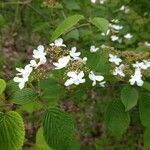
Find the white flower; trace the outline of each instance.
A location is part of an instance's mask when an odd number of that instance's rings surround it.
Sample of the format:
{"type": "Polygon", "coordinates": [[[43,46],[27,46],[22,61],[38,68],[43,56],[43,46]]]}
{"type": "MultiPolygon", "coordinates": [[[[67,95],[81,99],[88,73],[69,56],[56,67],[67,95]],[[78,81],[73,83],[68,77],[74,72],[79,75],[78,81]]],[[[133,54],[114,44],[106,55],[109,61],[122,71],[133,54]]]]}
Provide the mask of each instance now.
{"type": "MultiPolygon", "coordinates": [[[[45,64],[46,63],[46,57],[45,56],[46,56],[46,53],[44,52],[44,46],[40,45],[37,47],[37,50],[35,50],[33,51],[33,58],[35,58],[35,59],[39,59],[39,62],[36,67],[37,67],[43,64],[45,64]]],[[[31,63],[33,63],[33,61],[31,63]]],[[[35,63],[35,62],[34,62],[35,63]]],[[[34,65],[35,65],[35,64],[34,65]]]]}
{"type": "Polygon", "coordinates": [[[15,82],[19,83],[19,88],[22,89],[24,88],[25,84],[28,80],[28,78],[26,77],[22,78],[18,77],[14,77],[13,81],[14,79],[14,83],[15,82]]]}
{"type": "Polygon", "coordinates": [[[96,85],[96,81],[102,82],[100,81],[104,80],[104,77],[100,75],[95,75],[92,70],[89,74],[89,79],[93,81],[92,86],[95,86],[96,85]]]}
{"type": "Polygon", "coordinates": [[[38,66],[38,65],[35,60],[31,60],[30,63],[30,64],[32,67],[37,68],[38,66]]]}
{"type": "Polygon", "coordinates": [[[133,67],[137,69],[141,69],[145,70],[149,68],[150,66],[150,62],[146,60],[143,60],[143,62],[139,62],[137,61],[134,65],[133,63],[133,67]]]}
{"type": "Polygon", "coordinates": [[[25,84],[28,80],[29,76],[31,73],[33,69],[30,64],[28,65],[26,65],[24,69],[20,68],[16,68],[16,70],[20,73],[17,73],[17,77],[14,77],[14,80],[13,78],[14,82],[20,83],[19,84],[19,88],[22,89],[24,88],[25,84]]]}
{"type": "Polygon", "coordinates": [[[84,83],[85,81],[85,79],[83,79],[84,75],[84,72],[82,71],[78,73],[74,71],[70,71],[72,72],[68,72],[67,75],[69,77],[71,77],[65,82],[65,86],[69,86],[73,84],[78,85],[81,83],[84,83]]]}
{"type": "Polygon", "coordinates": [[[123,26],[112,24],[110,24],[110,27],[115,30],[120,30],[124,27],[123,26]]]}
{"type": "Polygon", "coordinates": [[[125,12],[126,13],[127,13],[131,10],[127,7],[128,6],[122,5],[120,9],[120,10],[125,12]]]}
{"type": "Polygon", "coordinates": [[[150,43],[146,41],[144,42],[145,46],[148,46],[149,48],[150,44],[150,43]]]}
{"type": "Polygon", "coordinates": [[[26,65],[24,69],[20,68],[16,68],[16,70],[20,73],[17,73],[18,76],[22,76],[23,78],[27,78],[25,77],[29,78],[28,77],[31,73],[33,69],[30,65],[26,65]]]}
{"type": "Polygon", "coordinates": [[[76,53],[77,49],[76,47],[72,47],[70,53],[69,53],[71,57],[73,60],[77,60],[81,58],[79,57],[81,53],[82,52],[77,52],[76,53]]]}
{"type": "Polygon", "coordinates": [[[115,55],[109,54],[109,62],[113,62],[117,65],[118,65],[123,61],[115,55]]]}
{"type": "Polygon", "coordinates": [[[122,11],[124,11],[126,6],[124,5],[122,5],[120,9],[122,11]]]}
{"type": "Polygon", "coordinates": [[[106,81],[102,81],[104,82],[100,82],[99,84],[101,87],[105,87],[105,85],[106,81]]]}
{"type": "Polygon", "coordinates": [[[141,69],[145,70],[146,68],[145,64],[143,63],[145,62],[139,62],[137,61],[134,65],[133,63],[133,67],[137,69],[141,69]]]}
{"type": "Polygon", "coordinates": [[[119,20],[117,19],[112,19],[111,22],[118,23],[119,23],[119,20]]]}
{"type": "Polygon", "coordinates": [[[59,62],[54,62],[53,64],[56,68],[54,69],[61,69],[67,66],[67,65],[70,60],[70,56],[65,56],[61,58],[57,61],[59,62]]]}
{"type": "Polygon", "coordinates": [[[116,67],[114,71],[113,70],[113,75],[119,75],[120,76],[125,77],[125,75],[123,71],[123,70],[125,66],[122,64],[120,66],[116,67]]]}
{"type": "Polygon", "coordinates": [[[99,49],[100,48],[96,48],[93,44],[90,48],[90,52],[93,53],[97,52],[99,49]]]}
{"type": "Polygon", "coordinates": [[[87,60],[87,57],[85,57],[82,59],[80,58],[79,60],[84,64],[86,64],[87,60]]]}
{"type": "Polygon", "coordinates": [[[116,41],[120,38],[118,36],[114,35],[112,35],[111,38],[112,41],[116,41]]]}
{"type": "Polygon", "coordinates": [[[91,0],[92,3],[96,3],[96,0],[91,0]]]}
{"type": "Polygon", "coordinates": [[[144,64],[146,69],[150,68],[150,61],[144,60],[143,61],[144,64]]]}
{"type": "Polygon", "coordinates": [[[110,29],[109,29],[105,32],[107,33],[102,32],[101,35],[104,36],[108,35],[110,33],[110,29]]]}
{"type": "Polygon", "coordinates": [[[130,39],[134,36],[129,33],[128,32],[125,36],[124,34],[124,38],[129,39],[130,39]]]}
{"type": "Polygon", "coordinates": [[[131,85],[137,84],[138,86],[142,86],[144,82],[142,79],[142,76],[141,71],[138,67],[136,70],[135,68],[135,72],[134,75],[132,75],[130,80],[129,81],[131,85]]]}
{"type": "Polygon", "coordinates": [[[106,1],[107,0],[100,0],[100,4],[104,4],[106,1]]]}
{"type": "Polygon", "coordinates": [[[61,38],[57,39],[53,42],[55,43],[51,43],[50,46],[62,47],[66,47],[65,43],[64,45],[63,43],[63,39],[61,38]]]}

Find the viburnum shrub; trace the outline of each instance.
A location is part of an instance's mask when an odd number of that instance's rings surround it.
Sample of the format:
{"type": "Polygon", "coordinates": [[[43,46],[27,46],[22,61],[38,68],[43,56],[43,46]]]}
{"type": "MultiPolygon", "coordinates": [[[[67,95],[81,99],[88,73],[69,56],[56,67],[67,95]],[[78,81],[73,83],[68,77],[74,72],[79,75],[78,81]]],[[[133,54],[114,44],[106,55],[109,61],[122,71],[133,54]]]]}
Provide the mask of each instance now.
{"type": "MultiPolygon", "coordinates": [[[[66,39],[64,43],[62,36],[79,28],[90,27],[101,35],[101,37],[109,37],[110,42],[116,42],[120,45],[123,41],[128,42],[135,36],[128,32],[127,32],[120,36],[119,33],[124,27],[120,25],[118,19],[114,19],[108,20],[101,17],[95,17],[88,19],[81,15],[71,15],[61,22],[52,34],[50,43],[39,45],[33,51],[32,59],[22,68],[16,67],[17,72],[13,79],[7,82],[0,78],[0,93],[2,101],[0,105],[1,109],[0,116],[0,149],[5,150],[17,150],[22,148],[25,137],[25,129],[23,119],[21,115],[19,115],[19,108],[25,110],[30,113],[38,112],[39,129],[37,135],[35,150],[39,147],[43,147],[43,150],[51,149],[56,150],[76,150],[80,149],[79,139],[75,125],[76,124],[72,115],[64,111],[60,106],[60,100],[66,99],[70,100],[74,99],[75,95],[80,97],[85,96],[84,101],[88,100],[88,94],[90,90],[98,92],[105,96],[108,96],[109,102],[107,108],[104,108],[104,117],[107,128],[113,136],[121,136],[126,132],[131,121],[130,117],[135,108],[138,108],[139,120],[145,129],[144,138],[144,144],[148,147],[149,143],[148,143],[150,132],[150,96],[149,92],[150,88],[149,80],[150,74],[150,51],[144,51],[138,52],[131,50],[120,50],[117,48],[104,44],[99,45],[96,41],[92,41],[83,49],[82,42],[78,41],[78,45],[75,45],[76,41],[75,38],[68,46],[66,39]],[[76,28],[76,24],[80,25],[76,28]]],[[[118,10],[124,13],[129,13],[130,9],[126,6],[122,5],[118,10]]],[[[99,2],[95,0],[91,0],[93,6],[96,3],[105,4],[107,0],[100,0],[99,2]]],[[[45,1],[44,6],[49,6],[51,2],[45,1]]],[[[148,49],[149,43],[145,42],[144,44],[148,49]]]]}

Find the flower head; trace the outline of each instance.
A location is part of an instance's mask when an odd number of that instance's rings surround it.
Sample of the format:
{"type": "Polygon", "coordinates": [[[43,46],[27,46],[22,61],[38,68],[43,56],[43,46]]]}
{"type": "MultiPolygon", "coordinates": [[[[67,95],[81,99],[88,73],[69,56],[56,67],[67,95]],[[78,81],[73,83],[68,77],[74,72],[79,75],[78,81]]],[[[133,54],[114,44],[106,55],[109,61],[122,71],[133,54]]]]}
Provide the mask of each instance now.
{"type": "Polygon", "coordinates": [[[96,85],[96,81],[100,82],[105,79],[104,78],[104,77],[100,75],[95,75],[92,70],[89,75],[89,79],[93,81],[92,86],[95,86],[96,85]]]}
{"type": "Polygon", "coordinates": [[[124,38],[129,39],[130,39],[134,36],[129,33],[128,32],[125,36],[124,34],[124,38]]]}
{"type": "Polygon", "coordinates": [[[122,64],[120,66],[116,67],[114,71],[113,70],[113,75],[118,75],[124,77],[125,75],[123,71],[123,70],[125,66],[122,64]]]}
{"type": "Polygon", "coordinates": [[[31,61],[32,65],[34,64],[35,67],[37,67],[41,65],[46,63],[46,56],[45,58],[46,54],[44,51],[44,46],[40,45],[37,47],[37,50],[34,50],[33,53],[33,58],[38,59],[39,59],[39,61],[37,65],[36,66],[35,62],[31,61]]]}
{"type": "Polygon", "coordinates": [[[142,86],[144,82],[142,79],[142,76],[141,71],[138,67],[136,70],[135,68],[135,72],[134,75],[132,75],[130,80],[129,81],[131,85],[137,84],[138,86],[142,86]]]}
{"type": "Polygon", "coordinates": [[[54,69],[61,69],[65,67],[66,67],[70,60],[70,56],[65,56],[63,57],[59,59],[58,58],[58,62],[54,62],[53,64],[56,68],[54,69]]]}
{"type": "Polygon", "coordinates": [[[109,62],[113,62],[117,65],[118,65],[123,61],[115,55],[109,54],[109,62]]]}
{"type": "Polygon", "coordinates": [[[55,43],[51,43],[50,46],[62,47],[66,47],[65,43],[64,45],[63,43],[63,39],[61,38],[57,39],[53,42],[55,43]]]}
{"type": "Polygon", "coordinates": [[[119,39],[119,37],[115,35],[113,35],[110,37],[112,41],[118,41],[119,39]]]}
{"type": "Polygon", "coordinates": [[[90,48],[90,52],[93,53],[97,52],[99,49],[100,48],[96,48],[93,44],[90,48]]]}
{"type": "Polygon", "coordinates": [[[69,77],[71,77],[65,82],[65,86],[69,86],[73,84],[78,85],[81,83],[84,83],[85,81],[85,79],[83,79],[84,75],[84,72],[82,71],[78,73],[74,71],[70,71],[72,72],[68,72],[67,75],[69,77]]]}
{"type": "Polygon", "coordinates": [[[70,56],[73,60],[77,60],[81,58],[79,57],[81,53],[82,52],[77,52],[76,53],[77,49],[76,47],[72,47],[69,54],[70,54],[70,56]]]}

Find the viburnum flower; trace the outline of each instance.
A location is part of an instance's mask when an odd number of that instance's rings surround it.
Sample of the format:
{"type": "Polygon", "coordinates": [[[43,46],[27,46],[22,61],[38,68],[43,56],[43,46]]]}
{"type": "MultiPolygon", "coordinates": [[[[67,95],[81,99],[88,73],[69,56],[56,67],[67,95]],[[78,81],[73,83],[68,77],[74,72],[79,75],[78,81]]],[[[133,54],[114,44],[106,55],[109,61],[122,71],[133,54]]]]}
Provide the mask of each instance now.
{"type": "Polygon", "coordinates": [[[99,1],[101,5],[102,4],[103,4],[107,1],[105,0],[101,0],[99,1]]]}
{"type": "Polygon", "coordinates": [[[114,35],[113,35],[110,37],[112,41],[116,41],[120,38],[118,36],[114,35]]]}
{"type": "Polygon", "coordinates": [[[144,82],[142,79],[141,69],[137,68],[136,67],[134,75],[132,75],[130,80],[129,81],[131,85],[138,84],[136,85],[141,86],[145,83],[144,82]]]}
{"type": "Polygon", "coordinates": [[[118,75],[124,77],[125,77],[125,75],[123,71],[124,67],[125,67],[124,64],[119,65],[121,66],[116,67],[114,71],[113,70],[113,75],[118,75]]]}
{"type": "Polygon", "coordinates": [[[31,66],[35,68],[39,67],[38,66],[37,62],[35,60],[31,60],[30,63],[31,66]]]}
{"type": "Polygon", "coordinates": [[[96,0],[91,0],[92,3],[96,3],[96,0]]]}
{"type": "Polygon", "coordinates": [[[57,39],[53,42],[55,43],[51,43],[50,46],[62,47],[66,47],[65,43],[64,45],[63,43],[63,39],[61,38],[57,39]]]}
{"type": "Polygon", "coordinates": [[[54,69],[61,69],[65,67],[66,67],[70,60],[70,56],[68,55],[69,56],[65,56],[59,59],[58,58],[58,62],[54,62],[53,64],[56,68],[54,69]]]}
{"type": "Polygon", "coordinates": [[[96,48],[93,44],[90,48],[90,52],[93,53],[97,52],[99,49],[100,48],[96,48]]]}
{"type": "Polygon", "coordinates": [[[110,26],[112,29],[119,30],[123,29],[123,26],[112,24],[110,24],[110,26]]]}
{"type": "Polygon", "coordinates": [[[146,41],[144,42],[145,46],[148,46],[149,48],[150,44],[150,43],[146,41]]]}
{"type": "Polygon", "coordinates": [[[16,78],[15,76],[13,80],[15,80],[13,81],[19,83],[19,88],[22,89],[24,88],[25,84],[28,80],[29,76],[31,73],[33,69],[30,64],[28,65],[26,65],[24,69],[20,68],[16,68],[16,69],[19,73],[18,72],[16,78]]]}
{"type": "Polygon", "coordinates": [[[119,20],[117,19],[112,19],[111,22],[118,23],[119,23],[119,20]]]}
{"type": "Polygon", "coordinates": [[[31,66],[32,65],[26,65],[24,69],[20,68],[16,68],[16,70],[20,73],[17,73],[18,76],[27,77],[30,75],[33,69],[31,66]]]}
{"type": "Polygon", "coordinates": [[[106,81],[102,81],[104,82],[100,82],[99,84],[101,87],[105,87],[105,85],[106,81]]]}
{"type": "Polygon", "coordinates": [[[14,83],[15,82],[19,83],[19,88],[22,89],[24,88],[25,84],[28,80],[28,77],[21,77],[23,78],[19,77],[14,77],[13,81],[14,79],[14,83]]]}
{"type": "Polygon", "coordinates": [[[118,65],[123,61],[115,55],[109,54],[109,62],[113,62],[117,65],[118,65]]]}
{"type": "Polygon", "coordinates": [[[120,10],[125,12],[126,13],[127,13],[131,10],[127,7],[128,6],[122,5],[120,9],[120,10]]]}
{"type": "Polygon", "coordinates": [[[67,76],[70,77],[65,83],[65,86],[69,86],[73,84],[78,85],[81,83],[84,83],[85,81],[85,79],[83,79],[84,75],[84,72],[82,71],[78,73],[75,71],[71,71],[67,73],[67,76]]]}
{"type": "Polygon", "coordinates": [[[128,32],[125,36],[124,34],[124,38],[129,39],[130,39],[134,36],[129,33],[128,32]]]}
{"type": "Polygon", "coordinates": [[[69,53],[70,57],[74,60],[77,60],[81,58],[79,57],[81,53],[82,52],[77,52],[76,53],[77,49],[76,47],[72,47],[69,53]]]}
{"type": "Polygon", "coordinates": [[[144,60],[143,61],[144,64],[146,69],[150,68],[150,61],[144,60]]]}
{"type": "MultiPolygon", "coordinates": [[[[96,81],[100,82],[104,80],[104,77],[100,75],[95,75],[92,70],[89,74],[89,79],[93,81],[92,86],[95,86],[96,85],[96,81]]],[[[103,86],[103,83],[100,85],[103,86]]]]}
{"type": "MultiPolygon", "coordinates": [[[[44,46],[43,45],[39,45],[37,48],[37,50],[34,50],[33,53],[33,58],[38,59],[39,59],[39,61],[36,67],[40,66],[41,65],[46,63],[46,59],[45,55],[46,57],[46,52],[44,52],[44,46]]],[[[33,62],[34,61],[30,62],[33,63],[33,62]]],[[[35,66],[35,61],[34,64],[35,66]]]]}
{"type": "Polygon", "coordinates": [[[133,63],[133,67],[137,69],[144,69],[145,71],[146,67],[145,64],[143,62],[139,62],[137,61],[134,65],[133,63]]]}

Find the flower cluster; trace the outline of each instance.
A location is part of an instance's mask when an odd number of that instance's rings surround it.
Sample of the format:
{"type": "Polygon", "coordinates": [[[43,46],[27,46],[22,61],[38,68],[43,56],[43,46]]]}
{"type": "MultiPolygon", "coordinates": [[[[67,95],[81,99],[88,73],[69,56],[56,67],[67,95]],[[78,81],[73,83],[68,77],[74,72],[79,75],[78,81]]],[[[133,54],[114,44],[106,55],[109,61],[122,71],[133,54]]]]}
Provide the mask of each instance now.
{"type": "MultiPolygon", "coordinates": [[[[135,67],[134,75],[131,75],[131,79],[130,77],[129,81],[131,85],[138,84],[136,85],[141,86],[145,83],[144,82],[142,79],[142,70],[145,70],[150,68],[150,62],[146,60],[141,61],[143,62],[137,62],[131,66],[133,66],[134,69],[135,67]]],[[[116,64],[118,66],[116,67],[115,68],[113,72],[113,75],[117,76],[116,75],[123,77],[125,77],[125,73],[123,72],[125,67],[125,65],[124,64],[120,64],[122,61],[122,59],[121,59],[115,55],[109,54],[109,61],[116,64]]]]}
{"type": "MultiPolygon", "coordinates": [[[[46,55],[50,54],[50,56],[52,56],[51,54],[54,53],[54,59],[50,57],[51,60],[55,70],[66,68],[67,68],[66,71],[67,79],[64,83],[65,86],[76,85],[78,85],[82,83],[85,83],[86,79],[85,80],[85,75],[87,75],[90,81],[91,79],[92,83],[92,86],[95,86],[98,82],[100,87],[105,87],[106,80],[104,80],[104,76],[103,76],[99,73],[95,73],[91,70],[85,66],[87,61],[86,57],[81,58],[81,52],[78,52],[76,47],[72,47],[69,51],[66,46],[63,42],[63,40],[64,39],[60,38],[56,40],[55,39],[54,43],[49,44],[50,48],[49,47],[48,51],[44,49],[44,46],[40,45],[36,48],[38,49],[33,50],[33,59],[23,68],[16,68],[16,69],[19,73],[18,72],[15,78],[14,76],[14,81],[18,83],[19,83],[19,88],[22,89],[24,88],[25,84],[29,79],[29,77],[33,70],[37,69],[40,66],[46,63],[47,61],[46,55]]],[[[137,62],[131,65],[134,69],[134,73],[129,80],[129,81],[131,85],[138,84],[136,85],[141,86],[143,85],[142,74],[143,70],[149,69],[150,67],[150,62],[147,60],[143,60],[142,62],[137,62]]],[[[115,67],[112,73],[114,76],[118,76],[122,78],[126,76],[124,70],[125,72],[125,66],[122,62],[124,61],[116,55],[114,55],[108,52],[109,54],[109,62],[114,63],[115,67]]],[[[93,53],[97,52],[100,49],[93,45],[90,48],[90,52],[93,53]]],[[[119,27],[114,26],[113,28],[118,29],[119,27]]]]}
{"type": "Polygon", "coordinates": [[[23,68],[16,68],[16,69],[19,73],[18,72],[16,77],[14,77],[14,81],[18,83],[19,83],[19,88],[22,89],[24,88],[25,84],[29,79],[29,77],[33,70],[34,69],[38,68],[39,66],[45,64],[46,62],[46,53],[44,51],[44,47],[43,45],[39,45],[37,48],[37,51],[36,48],[33,52],[33,57],[34,59],[30,61],[30,63],[23,68]]]}

